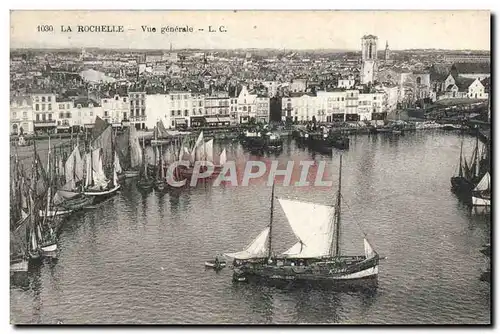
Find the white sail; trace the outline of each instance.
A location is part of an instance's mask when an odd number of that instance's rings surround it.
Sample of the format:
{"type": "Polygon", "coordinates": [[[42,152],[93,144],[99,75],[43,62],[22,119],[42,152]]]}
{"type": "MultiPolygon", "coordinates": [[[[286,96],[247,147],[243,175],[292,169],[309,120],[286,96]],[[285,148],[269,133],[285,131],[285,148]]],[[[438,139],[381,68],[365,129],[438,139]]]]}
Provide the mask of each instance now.
{"type": "Polygon", "coordinates": [[[87,187],[91,185],[92,181],[92,174],[91,157],[91,153],[89,152],[90,153],[86,153],[85,158],[86,175],[85,182],[85,186],[87,187]]]}
{"type": "Polygon", "coordinates": [[[270,230],[268,226],[259,234],[245,250],[239,252],[233,253],[225,253],[224,255],[231,258],[243,260],[247,259],[256,258],[262,258],[267,256],[267,242],[270,230]]]}
{"type": "Polygon", "coordinates": [[[191,162],[193,162],[200,159],[199,155],[196,155],[200,153],[199,149],[200,147],[203,148],[202,144],[203,142],[203,130],[199,135],[191,151],[190,155],[191,162]]]}
{"type": "Polygon", "coordinates": [[[482,191],[489,190],[491,181],[489,172],[486,172],[482,179],[481,180],[475,188],[474,191],[482,191]]]}
{"type": "Polygon", "coordinates": [[[130,149],[130,158],[131,168],[134,168],[141,165],[142,163],[142,150],[137,134],[137,132],[134,126],[130,126],[130,137],[129,141],[130,149]]]}
{"type": "Polygon", "coordinates": [[[223,165],[227,162],[226,150],[225,147],[220,155],[220,160],[219,164],[222,166],[223,165]]]}
{"type": "Polygon", "coordinates": [[[102,149],[98,148],[100,149],[95,149],[92,153],[92,175],[95,187],[106,187],[108,183],[103,168],[102,158],[100,153],[102,149]]]}
{"type": "Polygon", "coordinates": [[[214,155],[213,144],[214,140],[212,139],[211,139],[210,140],[204,143],[205,148],[204,151],[206,157],[206,161],[212,162],[213,164],[214,160],[214,155]]]}
{"type": "Polygon", "coordinates": [[[365,237],[364,240],[364,245],[365,255],[367,259],[369,259],[375,256],[376,254],[368,240],[365,237]]]}
{"type": "Polygon", "coordinates": [[[118,156],[116,150],[114,154],[115,155],[114,160],[114,167],[115,173],[122,173],[122,170],[118,156]]]}
{"type": "Polygon", "coordinates": [[[312,258],[326,256],[330,255],[330,248],[332,241],[332,224],[334,212],[334,207],[311,203],[297,201],[293,200],[278,199],[284,211],[290,225],[299,242],[283,254],[288,257],[297,258],[312,258]]]}

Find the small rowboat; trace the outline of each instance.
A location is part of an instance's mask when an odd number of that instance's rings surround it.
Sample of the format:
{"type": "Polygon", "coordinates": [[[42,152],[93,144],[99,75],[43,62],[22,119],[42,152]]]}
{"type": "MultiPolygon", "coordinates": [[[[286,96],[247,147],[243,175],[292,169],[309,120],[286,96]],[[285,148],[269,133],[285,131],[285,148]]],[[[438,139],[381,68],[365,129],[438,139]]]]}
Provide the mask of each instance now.
{"type": "Polygon", "coordinates": [[[217,263],[214,261],[206,261],[205,263],[205,267],[216,269],[221,269],[225,267],[226,267],[227,263],[224,261],[220,261],[217,263]]]}

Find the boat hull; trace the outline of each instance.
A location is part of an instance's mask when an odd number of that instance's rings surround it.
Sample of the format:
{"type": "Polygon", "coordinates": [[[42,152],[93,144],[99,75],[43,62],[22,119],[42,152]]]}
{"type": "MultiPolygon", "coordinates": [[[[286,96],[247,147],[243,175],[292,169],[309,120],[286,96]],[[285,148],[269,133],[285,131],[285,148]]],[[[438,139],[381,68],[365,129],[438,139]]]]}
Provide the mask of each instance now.
{"type": "Polygon", "coordinates": [[[332,263],[331,265],[322,267],[314,265],[304,266],[289,266],[261,265],[253,266],[243,265],[235,268],[233,274],[233,281],[246,282],[257,281],[273,283],[278,283],[315,284],[333,286],[350,286],[363,285],[368,281],[378,280],[378,273],[379,259],[376,255],[375,257],[361,261],[356,261],[349,264],[343,262],[340,266],[332,263]]]}
{"type": "Polygon", "coordinates": [[[72,214],[72,210],[49,210],[45,212],[45,211],[40,210],[38,214],[42,217],[48,216],[46,217],[58,217],[70,214],[71,212],[72,214]]]}
{"type": "Polygon", "coordinates": [[[10,272],[26,272],[28,271],[29,261],[25,259],[21,260],[10,264],[10,272]]]}
{"type": "Polygon", "coordinates": [[[45,245],[47,246],[42,246],[41,249],[44,254],[47,253],[52,253],[56,251],[57,251],[57,243],[52,243],[54,244],[45,245]]]}
{"type": "Polygon", "coordinates": [[[127,170],[123,172],[123,176],[126,178],[131,178],[138,177],[139,175],[139,171],[131,170],[127,170]]]}
{"type": "Polygon", "coordinates": [[[88,196],[99,197],[105,197],[110,196],[117,192],[120,188],[120,185],[118,185],[113,188],[108,190],[102,191],[86,191],[85,190],[84,195],[88,196]]]}
{"type": "Polygon", "coordinates": [[[226,267],[227,265],[227,263],[222,261],[217,264],[216,265],[215,261],[206,261],[205,263],[205,267],[210,268],[217,269],[221,269],[226,267]]]}
{"type": "Polygon", "coordinates": [[[472,198],[472,205],[475,206],[490,206],[490,199],[483,198],[476,196],[473,195],[472,198]]]}

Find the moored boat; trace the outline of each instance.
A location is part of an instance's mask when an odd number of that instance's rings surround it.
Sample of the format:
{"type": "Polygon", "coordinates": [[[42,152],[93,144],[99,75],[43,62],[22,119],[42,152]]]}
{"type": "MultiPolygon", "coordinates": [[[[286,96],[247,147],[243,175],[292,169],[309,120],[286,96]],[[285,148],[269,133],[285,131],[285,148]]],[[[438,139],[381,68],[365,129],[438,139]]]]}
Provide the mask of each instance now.
{"type": "MultiPolygon", "coordinates": [[[[376,283],[378,276],[379,257],[365,236],[364,241],[364,255],[350,256],[341,254],[341,173],[339,172],[339,186],[335,206],[330,206],[285,199],[279,199],[289,224],[298,240],[290,249],[278,255],[272,253],[272,240],[274,193],[274,185],[272,190],[270,223],[245,250],[234,253],[226,253],[225,256],[234,259],[233,280],[239,282],[253,281],[258,282],[298,284],[302,283],[327,285],[337,287],[346,286],[363,286],[367,283],[376,283]]],[[[342,156],[340,162],[340,171],[342,163],[342,156]]]]}
{"type": "Polygon", "coordinates": [[[490,206],[491,196],[491,180],[489,172],[487,171],[481,180],[472,192],[472,206],[490,206]]]}

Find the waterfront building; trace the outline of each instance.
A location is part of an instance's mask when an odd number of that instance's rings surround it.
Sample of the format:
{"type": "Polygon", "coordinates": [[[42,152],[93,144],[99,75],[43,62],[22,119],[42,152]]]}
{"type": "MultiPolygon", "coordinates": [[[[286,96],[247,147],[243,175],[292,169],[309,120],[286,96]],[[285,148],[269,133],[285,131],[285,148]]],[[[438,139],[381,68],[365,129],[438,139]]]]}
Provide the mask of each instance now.
{"type": "Polygon", "coordinates": [[[446,79],[444,83],[445,88],[443,89],[437,97],[438,100],[445,99],[452,99],[457,98],[462,99],[466,98],[473,99],[488,99],[488,94],[485,85],[488,78],[484,79],[482,83],[478,78],[473,79],[469,78],[455,78],[451,73],[446,79]]]}
{"type": "Polygon", "coordinates": [[[74,104],[73,100],[68,98],[59,97],[56,99],[58,110],[58,114],[59,114],[57,122],[57,133],[66,132],[71,132],[71,128],[74,124],[75,119],[73,117],[74,104]]]}
{"type": "Polygon", "coordinates": [[[247,86],[243,86],[238,96],[237,101],[237,107],[238,117],[237,119],[238,123],[248,123],[251,119],[256,117],[256,106],[257,94],[251,94],[248,89],[247,86]]]}
{"type": "MultiPolygon", "coordinates": [[[[146,111],[146,92],[142,91],[134,92],[128,92],[129,108],[129,113],[130,125],[142,130],[146,129],[147,125],[146,124],[147,120],[146,111]]],[[[155,122],[154,120],[150,120],[149,125],[153,122],[155,122]]]]}
{"type": "Polygon", "coordinates": [[[57,119],[58,113],[56,101],[56,95],[52,93],[36,93],[32,95],[32,109],[34,113],[33,126],[35,132],[39,131],[48,132],[57,132],[57,119]]]}
{"type": "Polygon", "coordinates": [[[90,129],[94,126],[97,117],[103,118],[102,108],[99,103],[91,99],[87,98],[78,98],[73,102],[75,107],[70,110],[71,115],[70,119],[72,120],[72,125],[77,126],[81,128],[90,129]]]}
{"type": "Polygon", "coordinates": [[[11,98],[10,105],[10,133],[18,135],[23,134],[32,134],[34,130],[33,127],[33,118],[32,97],[25,95],[21,96],[15,96],[11,98]]]}
{"type": "Polygon", "coordinates": [[[121,126],[123,121],[128,121],[129,112],[130,108],[129,106],[128,96],[121,96],[117,94],[113,96],[101,99],[101,104],[103,111],[103,119],[115,127],[121,126]]]}
{"type": "Polygon", "coordinates": [[[258,95],[256,99],[256,109],[257,107],[256,116],[256,122],[258,122],[269,123],[270,117],[270,99],[268,96],[258,95]]]}

